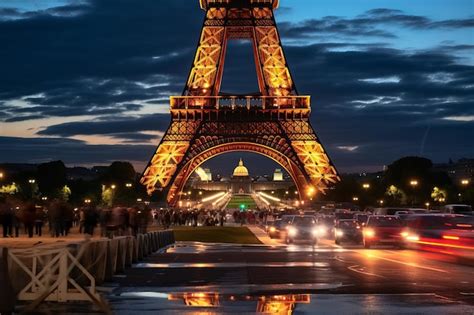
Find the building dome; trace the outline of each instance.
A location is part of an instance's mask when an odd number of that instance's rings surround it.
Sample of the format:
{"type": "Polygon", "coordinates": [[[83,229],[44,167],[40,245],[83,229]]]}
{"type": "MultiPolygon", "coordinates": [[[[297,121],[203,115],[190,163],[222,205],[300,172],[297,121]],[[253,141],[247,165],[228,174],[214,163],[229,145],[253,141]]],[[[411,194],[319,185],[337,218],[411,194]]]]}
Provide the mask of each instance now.
{"type": "Polygon", "coordinates": [[[242,159],[240,159],[239,164],[234,170],[233,175],[233,177],[248,177],[249,175],[248,169],[244,166],[242,159]]]}

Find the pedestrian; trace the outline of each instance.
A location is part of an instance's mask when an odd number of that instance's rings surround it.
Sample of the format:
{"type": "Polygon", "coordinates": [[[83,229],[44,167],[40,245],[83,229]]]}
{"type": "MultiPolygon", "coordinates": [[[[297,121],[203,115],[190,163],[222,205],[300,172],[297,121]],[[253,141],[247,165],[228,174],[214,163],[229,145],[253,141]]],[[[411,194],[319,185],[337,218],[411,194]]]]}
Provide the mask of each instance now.
{"type": "Polygon", "coordinates": [[[84,223],[84,233],[93,236],[94,234],[94,230],[97,224],[98,218],[97,210],[95,206],[91,205],[85,208],[84,216],[85,214],[84,223]]]}
{"type": "Polygon", "coordinates": [[[7,200],[3,195],[0,195],[0,220],[2,225],[3,231],[3,237],[5,238],[12,235],[12,234],[13,212],[10,205],[7,200]]]}
{"type": "Polygon", "coordinates": [[[45,217],[45,213],[44,208],[40,207],[39,206],[36,210],[35,217],[35,235],[39,236],[40,238],[42,235],[42,229],[44,222],[45,217]]]}
{"type": "Polygon", "coordinates": [[[29,238],[32,238],[33,236],[34,227],[35,223],[36,215],[36,208],[34,203],[32,202],[27,202],[23,208],[22,215],[22,221],[24,225],[27,234],[29,238]]]}

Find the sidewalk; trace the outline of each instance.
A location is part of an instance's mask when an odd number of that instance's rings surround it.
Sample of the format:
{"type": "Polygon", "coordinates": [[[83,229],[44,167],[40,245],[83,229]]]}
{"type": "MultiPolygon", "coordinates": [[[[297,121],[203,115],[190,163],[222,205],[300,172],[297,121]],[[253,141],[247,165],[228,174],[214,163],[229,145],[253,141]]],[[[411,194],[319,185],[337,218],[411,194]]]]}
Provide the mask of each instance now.
{"type": "Polygon", "coordinates": [[[276,239],[271,239],[264,230],[259,227],[255,225],[247,225],[245,226],[265,245],[281,245],[281,243],[276,239]]]}

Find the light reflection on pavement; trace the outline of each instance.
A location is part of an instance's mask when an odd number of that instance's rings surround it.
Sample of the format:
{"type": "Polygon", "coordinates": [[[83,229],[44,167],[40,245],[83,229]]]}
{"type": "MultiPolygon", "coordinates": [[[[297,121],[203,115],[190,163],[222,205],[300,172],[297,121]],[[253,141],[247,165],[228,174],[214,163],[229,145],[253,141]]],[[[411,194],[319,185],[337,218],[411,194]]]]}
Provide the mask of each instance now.
{"type": "Polygon", "coordinates": [[[474,277],[474,268],[446,262],[443,257],[435,254],[408,250],[395,250],[391,248],[364,249],[359,246],[337,246],[327,239],[316,246],[305,244],[244,245],[189,243],[178,243],[164,251],[151,256],[116,279],[118,286],[109,296],[113,310],[119,314],[143,313],[176,314],[221,314],[234,313],[251,314],[264,309],[270,314],[369,314],[474,314],[474,291],[472,284],[474,277]],[[293,301],[305,295],[304,302],[293,301]]]}

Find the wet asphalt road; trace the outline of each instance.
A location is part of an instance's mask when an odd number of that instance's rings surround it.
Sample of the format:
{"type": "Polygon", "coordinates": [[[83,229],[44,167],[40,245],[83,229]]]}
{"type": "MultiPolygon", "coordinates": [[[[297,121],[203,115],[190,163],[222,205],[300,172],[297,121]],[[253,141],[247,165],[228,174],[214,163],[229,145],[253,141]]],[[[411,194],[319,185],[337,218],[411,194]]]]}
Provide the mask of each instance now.
{"type": "Polygon", "coordinates": [[[295,299],[295,294],[305,296],[310,302],[290,304],[296,314],[331,314],[335,313],[352,314],[474,314],[474,268],[446,261],[448,257],[441,254],[384,248],[366,250],[356,246],[346,248],[337,246],[328,240],[315,247],[303,244],[266,246],[261,244],[256,246],[193,243],[179,243],[163,252],[155,254],[114,280],[119,284],[110,296],[111,305],[117,313],[126,314],[133,313],[137,308],[142,312],[166,314],[207,312],[220,313],[254,313],[262,303],[262,298],[268,302],[271,296],[285,296],[289,299],[295,299]]]}

